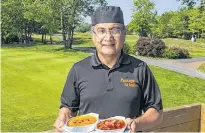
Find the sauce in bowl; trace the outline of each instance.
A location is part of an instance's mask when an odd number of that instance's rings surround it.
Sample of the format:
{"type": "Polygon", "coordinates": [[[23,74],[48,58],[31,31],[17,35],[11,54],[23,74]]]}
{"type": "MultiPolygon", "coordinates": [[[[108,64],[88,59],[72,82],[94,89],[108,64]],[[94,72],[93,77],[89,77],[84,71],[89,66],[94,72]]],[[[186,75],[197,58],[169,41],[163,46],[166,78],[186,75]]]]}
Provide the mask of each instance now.
{"type": "Polygon", "coordinates": [[[108,119],[101,121],[97,124],[97,128],[101,130],[115,130],[124,128],[126,124],[125,123],[123,120],[114,118],[112,119],[108,119]]]}
{"type": "Polygon", "coordinates": [[[82,126],[86,126],[92,124],[94,124],[97,120],[97,118],[93,116],[89,115],[81,115],[83,116],[79,116],[71,118],[68,122],[67,125],[71,127],[82,126]]]}

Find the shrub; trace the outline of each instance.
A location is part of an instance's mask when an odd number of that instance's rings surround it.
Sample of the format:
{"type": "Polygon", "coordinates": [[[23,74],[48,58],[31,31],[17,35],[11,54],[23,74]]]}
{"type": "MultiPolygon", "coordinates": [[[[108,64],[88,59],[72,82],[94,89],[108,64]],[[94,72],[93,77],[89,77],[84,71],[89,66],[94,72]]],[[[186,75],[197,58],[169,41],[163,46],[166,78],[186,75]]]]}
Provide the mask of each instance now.
{"type": "Polygon", "coordinates": [[[125,43],[123,47],[123,51],[128,54],[134,54],[135,52],[135,48],[130,45],[126,43],[125,43]]]}
{"type": "Polygon", "coordinates": [[[4,41],[5,41],[5,44],[7,44],[15,42],[19,42],[19,39],[17,35],[11,34],[9,35],[8,35],[4,41]]]}
{"type": "Polygon", "coordinates": [[[176,47],[173,47],[165,49],[164,55],[162,55],[166,58],[172,59],[176,59],[189,58],[190,57],[189,54],[188,50],[182,48],[176,47]]]}
{"type": "Polygon", "coordinates": [[[141,37],[137,42],[136,45],[137,50],[136,48],[136,50],[138,54],[139,55],[144,56],[159,57],[163,57],[163,53],[165,48],[165,44],[162,40],[158,39],[153,39],[145,37],[141,37]]]}

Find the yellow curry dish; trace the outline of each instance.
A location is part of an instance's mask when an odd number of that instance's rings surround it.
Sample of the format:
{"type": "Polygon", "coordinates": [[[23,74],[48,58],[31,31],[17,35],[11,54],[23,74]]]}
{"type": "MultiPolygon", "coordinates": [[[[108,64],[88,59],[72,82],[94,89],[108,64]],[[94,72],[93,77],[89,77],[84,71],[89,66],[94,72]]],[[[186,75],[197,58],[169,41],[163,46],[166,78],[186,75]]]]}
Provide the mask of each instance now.
{"type": "Polygon", "coordinates": [[[92,124],[94,124],[97,120],[97,118],[91,115],[83,115],[81,116],[77,116],[72,118],[68,121],[67,126],[73,127],[82,126],[86,126],[92,124]]]}

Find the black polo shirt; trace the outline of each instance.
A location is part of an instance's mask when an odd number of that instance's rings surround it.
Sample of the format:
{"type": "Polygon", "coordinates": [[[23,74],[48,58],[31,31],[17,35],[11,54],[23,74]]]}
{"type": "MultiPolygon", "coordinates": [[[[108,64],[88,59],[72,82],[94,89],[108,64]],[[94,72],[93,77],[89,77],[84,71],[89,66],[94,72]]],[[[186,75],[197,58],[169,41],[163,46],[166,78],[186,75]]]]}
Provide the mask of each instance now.
{"type": "Polygon", "coordinates": [[[86,114],[91,112],[98,113],[101,119],[106,118],[114,116],[122,116],[132,118],[137,117],[141,115],[143,110],[145,112],[147,109],[152,107],[159,111],[162,109],[162,102],[159,88],[154,77],[151,72],[147,65],[142,61],[138,59],[121,52],[120,58],[117,64],[111,69],[100,62],[98,58],[96,53],[93,55],[81,61],[74,64],[69,73],[61,96],[61,107],[65,107],[69,108],[74,112],[79,111],[80,114],[86,114]]]}

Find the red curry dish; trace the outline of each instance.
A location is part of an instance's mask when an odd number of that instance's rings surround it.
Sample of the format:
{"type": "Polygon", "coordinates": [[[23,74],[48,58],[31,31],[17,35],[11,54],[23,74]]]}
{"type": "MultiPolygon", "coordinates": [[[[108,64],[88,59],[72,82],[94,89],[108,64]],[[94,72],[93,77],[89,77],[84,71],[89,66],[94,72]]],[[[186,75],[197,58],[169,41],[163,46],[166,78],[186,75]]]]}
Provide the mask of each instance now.
{"type": "Polygon", "coordinates": [[[125,123],[124,121],[119,119],[113,119],[115,118],[111,119],[108,119],[101,121],[97,124],[97,128],[101,130],[113,130],[120,129],[124,128],[126,124],[125,123]]]}

